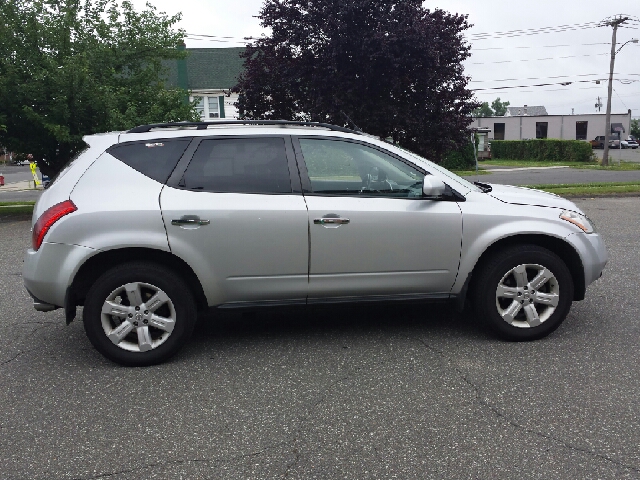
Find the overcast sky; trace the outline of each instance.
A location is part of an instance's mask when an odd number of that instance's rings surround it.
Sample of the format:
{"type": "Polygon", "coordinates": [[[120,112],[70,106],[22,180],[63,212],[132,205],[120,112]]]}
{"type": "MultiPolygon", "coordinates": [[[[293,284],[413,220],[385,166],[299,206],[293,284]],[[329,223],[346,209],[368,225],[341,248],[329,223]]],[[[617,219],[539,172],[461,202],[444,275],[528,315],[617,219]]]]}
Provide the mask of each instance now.
{"type": "MultiPolygon", "coordinates": [[[[618,14],[626,14],[636,18],[640,17],[640,0],[599,1],[595,0],[538,0],[534,1],[512,0],[444,0],[440,2],[429,0],[424,2],[425,7],[432,9],[439,8],[453,13],[466,14],[473,27],[466,34],[472,47],[472,55],[465,63],[466,74],[471,77],[470,89],[516,86],[525,87],[500,90],[477,90],[477,99],[492,102],[497,97],[510,102],[512,106],[543,105],[550,114],[593,113],[597,97],[601,97],[603,113],[606,105],[612,27],[593,27],[593,23],[618,14]],[[478,36],[478,34],[557,27],[570,24],[573,29],[532,35],[507,36],[503,35],[478,36]],[[535,84],[573,82],[568,86],[556,85],[537,87],[528,87],[535,84]],[[599,85],[594,82],[598,79],[602,80],[599,85]]],[[[186,41],[188,48],[226,47],[243,45],[242,38],[263,33],[256,17],[264,0],[182,0],[148,0],[160,10],[172,14],[182,12],[182,20],[178,26],[186,30],[187,34],[216,36],[218,41],[207,40],[189,36],[186,41]]],[[[629,43],[616,55],[615,76],[612,101],[612,113],[622,113],[631,108],[634,117],[640,116],[640,44],[629,43]]],[[[640,21],[618,30],[618,46],[633,38],[640,38],[640,21]]],[[[146,0],[132,0],[137,9],[143,8],[146,0]]]]}

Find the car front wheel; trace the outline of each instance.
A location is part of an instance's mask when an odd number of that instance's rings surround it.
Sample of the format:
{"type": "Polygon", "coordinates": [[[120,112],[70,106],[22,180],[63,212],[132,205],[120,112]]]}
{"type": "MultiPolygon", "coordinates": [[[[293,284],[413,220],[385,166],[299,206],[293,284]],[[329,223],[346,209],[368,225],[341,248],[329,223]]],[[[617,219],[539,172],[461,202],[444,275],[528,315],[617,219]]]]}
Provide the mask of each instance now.
{"type": "Polygon", "coordinates": [[[196,307],[191,293],[183,280],[170,270],[152,263],[130,263],[115,267],[102,275],[90,289],[85,300],[83,319],[86,333],[94,347],[106,357],[117,363],[128,366],[146,366],[163,362],[173,355],[184,345],[191,334],[196,320],[196,307]]]}
{"type": "Polygon", "coordinates": [[[534,245],[522,245],[509,248],[492,256],[487,262],[482,265],[475,286],[475,301],[476,309],[488,326],[500,336],[508,340],[523,341],[539,339],[553,332],[567,316],[573,299],[574,289],[572,278],[568,268],[559,257],[547,249],[534,245]]]}

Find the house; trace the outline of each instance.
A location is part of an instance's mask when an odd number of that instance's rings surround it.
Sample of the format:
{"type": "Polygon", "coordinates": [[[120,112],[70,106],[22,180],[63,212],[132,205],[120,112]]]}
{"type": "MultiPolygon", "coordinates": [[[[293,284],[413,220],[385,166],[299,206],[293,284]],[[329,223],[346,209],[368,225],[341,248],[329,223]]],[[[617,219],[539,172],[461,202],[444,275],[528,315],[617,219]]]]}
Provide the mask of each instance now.
{"type": "MultiPolygon", "coordinates": [[[[576,115],[547,115],[545,107],[528,107],[525,115],[525,107],[514,107],[516,114],[520,108],[521,115],[507,115],[499,117],[482,117],[474,118],[470,128],[489,128],[493,133],[489,140],[518,140],[542,138],[573,140],[590,140],[605,133],[606,117],[604,113],[600,113],[576,115]],[[538,115],[530,115],[531,108],[543,108],[546,114],[538,115]]],[[[611,114],[611,137],[615,139],[629,133],[631,118],[631,109],[627,113],[611,114]]]]}
{"type": "Polygon", "coordinates": [[[196,107],[200,114],[203,121],[207,121],[222,118],[238,119],[238,111],[234,104],[238,99],[238,95],[231,92],[231,88],[237,84],[238,77],[242,71],[244,59],[239,56],[245,47],[225,48],[203,48],[187,49],[183,44],[177,48],[188,51],[188,58],[165,63],[168,69],[167,85],[171,87],[179,87],[190,91],[190,101],[199,96],[199,102],[196,107]]]}

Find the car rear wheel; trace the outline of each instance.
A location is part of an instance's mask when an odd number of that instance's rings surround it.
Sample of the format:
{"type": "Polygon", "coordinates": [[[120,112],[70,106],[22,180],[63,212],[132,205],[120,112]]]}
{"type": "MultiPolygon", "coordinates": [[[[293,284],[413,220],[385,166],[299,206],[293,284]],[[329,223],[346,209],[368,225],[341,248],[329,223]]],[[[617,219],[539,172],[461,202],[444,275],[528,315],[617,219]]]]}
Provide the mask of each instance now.
{"type": "Polygon", "coordinates": [[[562,260],[550,250],[534,245],[523,245],[509,248],[493,256],[481,266],[475,286],[475,307],[487,325],[502,338],[515,341],[523,341],[539,339],[553,332],[567,316],[573,299],[574,289],[571,274],[562,260]]]}
{"type": "Polygon", "coordinates": [[[93,346],[106,357],[117,363],[128,366],[145,366],[160,363],[171,357],[186,343],[192,332],[197,316],[194,299],[184,281],[169,269],[152,263],[130,263],[115,267],[99,277],[87,294],[83,315],[85,330],[93,346]]]}

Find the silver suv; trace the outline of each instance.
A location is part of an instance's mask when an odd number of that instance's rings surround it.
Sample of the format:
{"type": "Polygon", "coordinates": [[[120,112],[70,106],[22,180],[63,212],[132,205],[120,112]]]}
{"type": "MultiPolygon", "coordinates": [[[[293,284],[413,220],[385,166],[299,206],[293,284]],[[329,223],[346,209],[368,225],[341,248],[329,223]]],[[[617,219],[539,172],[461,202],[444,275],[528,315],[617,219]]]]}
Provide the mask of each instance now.
{"type": "Polygon", "coordinates": [[[570,200],[532,189],[469,182],[412,153],[369,136],[333,125],[277,121],[233,122],[145,125],[131,130],[85,137],[88,148],[63,170],[41,196],[34,209],[32,246],[25,255],[24,283],[40,312],[64,307],[67,322],[74,320],[77,306],[83,306],[84,329],[93,345],[105,356],[118,363],[135,366],[155,364],[173,355],[188,340],[199,312],[210,307],[225,308],[368,301],[454,300],[460,308],[471,299],[477,313],[498,335],[511,340],[536,340],[555,330],[568,314],[572,301],[584,299],[586,287],[600,277],[607,260],[606,250],[591,221],[570,200]]]}

